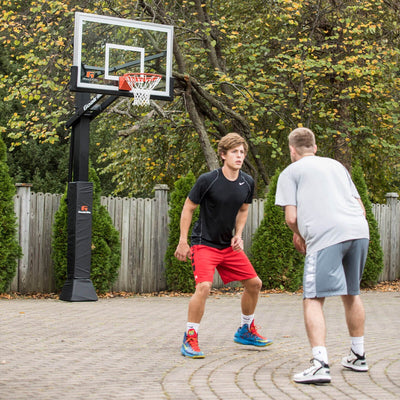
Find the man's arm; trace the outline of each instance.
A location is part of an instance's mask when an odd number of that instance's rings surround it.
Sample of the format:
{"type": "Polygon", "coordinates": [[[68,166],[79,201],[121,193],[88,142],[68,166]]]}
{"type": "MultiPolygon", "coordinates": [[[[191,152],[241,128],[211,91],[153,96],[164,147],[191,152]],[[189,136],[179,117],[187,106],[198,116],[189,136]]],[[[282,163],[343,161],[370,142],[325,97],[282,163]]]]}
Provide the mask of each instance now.
{"type": "Polygon", "coordinates": [[[178,245],[174,254],[176,258],[180,261],[186,261],[190,256],[190,247],[188,243],[188,237],[189,229],[192,221],[194,210],[199,206],[193,202],[188,198],[187,198],[183,207],[181,215],[180,224],[180,237],[178,245]]]}
{"type": "Polygon", "coordinates": [[[239,251],[243,250],[243,243],[242,234],[247,220],[249,204],[248,203],[244,203],[239,210],[237,215],[236,217],[235,234],[231,241],[231,245],[234,251],[239,251]]]}
{"type": "Polygon", "coordinates": [[[295,233],[301,236],[297,225],[297,207],[292,205],[288,205],[284,207],[285,215],[285,220],[290,229],[295,233]]]}
{"type": "Polygon", "coordinates": [[[307,253],[306,252],[306,246],[305,242],[300,233],[298,229],[297,220],[297,207],[292,205],[289,205],[285,206],[285,220],[290,229],[299,237],[300,245],[299,243],[300,249],[299,251],[303,254],[307,253]]]}

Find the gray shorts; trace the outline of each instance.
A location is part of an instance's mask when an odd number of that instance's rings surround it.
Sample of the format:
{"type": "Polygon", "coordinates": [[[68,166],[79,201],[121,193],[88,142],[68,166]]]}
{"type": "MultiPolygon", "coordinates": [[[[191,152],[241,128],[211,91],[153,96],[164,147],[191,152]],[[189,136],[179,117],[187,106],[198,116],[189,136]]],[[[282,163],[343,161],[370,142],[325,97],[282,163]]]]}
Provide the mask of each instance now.
{"type": "Polygon", "coordinates": [[[315,253],[306,256],[304,267],[303,286],[303,298],[315,298],[342,295],[358,295],[360,292],[360,284],[367,256],[369,243],[369,239],[357,239],[336,244],[323,249],[315,253]]]}

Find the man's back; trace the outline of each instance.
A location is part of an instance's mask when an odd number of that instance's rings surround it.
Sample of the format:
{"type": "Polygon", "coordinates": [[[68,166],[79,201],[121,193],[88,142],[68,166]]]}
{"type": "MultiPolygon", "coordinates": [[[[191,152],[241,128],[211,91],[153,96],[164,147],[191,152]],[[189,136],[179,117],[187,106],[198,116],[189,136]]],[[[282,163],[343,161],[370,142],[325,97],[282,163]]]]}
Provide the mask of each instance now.
{"type": "Polygon", "coordinates": [[[297,207],[297,222],[299,230],[307,245],[307,252],[311,253],[334,244],[349,240],[363,238],[369,238],[368,224],[363,214],[363,210],[357,199],[359,195],[346,169],[338,162],[332,159],[314,156],[307,156],[289,165],[282,173],[279,179],[276,197],[276,205],[292,205],[297,207]]]}

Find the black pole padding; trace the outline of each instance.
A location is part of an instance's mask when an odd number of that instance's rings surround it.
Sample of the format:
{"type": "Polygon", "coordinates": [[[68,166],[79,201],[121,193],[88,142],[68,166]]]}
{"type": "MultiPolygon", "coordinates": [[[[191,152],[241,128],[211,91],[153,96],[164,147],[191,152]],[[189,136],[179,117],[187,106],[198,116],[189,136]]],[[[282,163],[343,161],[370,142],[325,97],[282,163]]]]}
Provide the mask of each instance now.
{"type": "Polygon", "coordinates": [[[76,182],[69,182],[68,187],[68,238],[67,261],[67,279],[60,295],[60,300],[69,301],[97,301],[98,298],[90,277],[91,263],[91,246],[93,190],[93,183],[85,181],[78,181],[76,182]]]}

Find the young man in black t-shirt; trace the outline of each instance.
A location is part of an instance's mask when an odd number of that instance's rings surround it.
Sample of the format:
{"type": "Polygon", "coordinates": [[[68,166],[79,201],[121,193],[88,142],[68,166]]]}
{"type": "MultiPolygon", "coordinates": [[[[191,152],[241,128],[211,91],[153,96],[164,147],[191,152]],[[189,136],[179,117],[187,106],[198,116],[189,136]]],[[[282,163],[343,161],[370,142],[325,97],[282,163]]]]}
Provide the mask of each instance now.
{"type": "Polygon", "coordinates": [[[204,358],[204,354],[200,349],[198,343],[198,328],[205,309],[205,304],[211,288],[216,267],[225,284],[234,281],[241,281],[244,287],[241,303],[242,314],[241,321],[241,326],[234,335],[234,341],[241,344],[260,346],[268,346],[273,342],[259,335],[254,324],[254,313],[262,283],[244,252],[243,247],[242,233],[247,219],[248,208],[252,201],[254,189],[254,183],[253,178],[241,170],[248,148],[246,141],[236,133],[230,133],[221,139],[218,146],[218,152],[223,162],[223,167],[200,176],[191,190],[186,200],[182,211],[180,225],[180,240],[175,253],[176,258],[181,261],[191,258],[196,285],[196,289],[189,303],[187,329],[184,336],[181,352],[184,356],[195,358],[204,358]],[[193,228],[190,247],[188,243],[188,234],[194,211],[200,204],[200,215],[193,228]]]}

